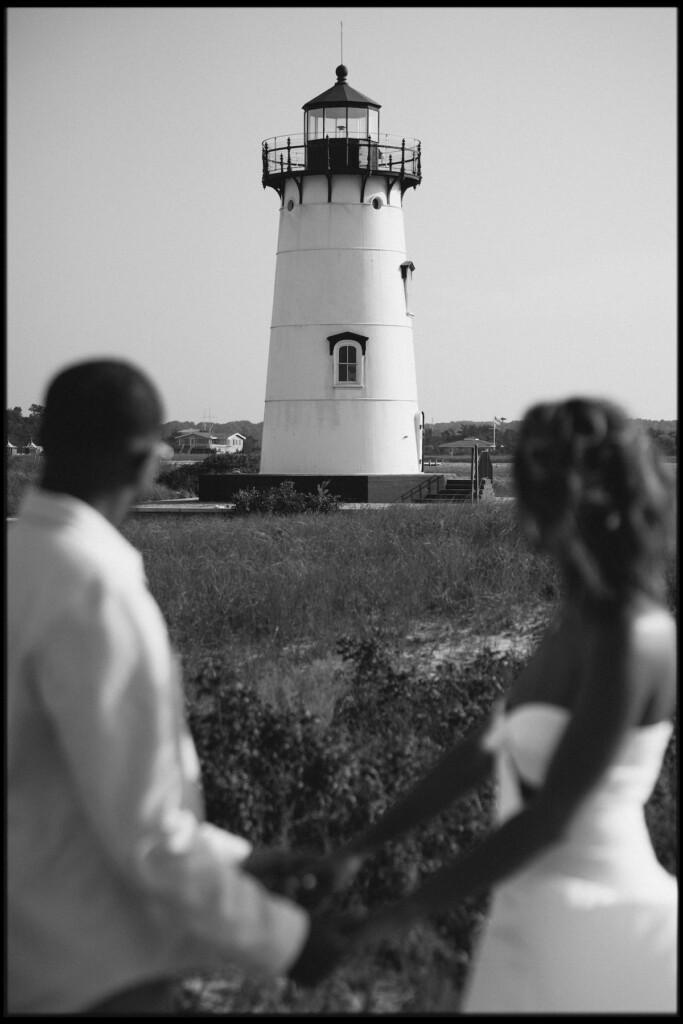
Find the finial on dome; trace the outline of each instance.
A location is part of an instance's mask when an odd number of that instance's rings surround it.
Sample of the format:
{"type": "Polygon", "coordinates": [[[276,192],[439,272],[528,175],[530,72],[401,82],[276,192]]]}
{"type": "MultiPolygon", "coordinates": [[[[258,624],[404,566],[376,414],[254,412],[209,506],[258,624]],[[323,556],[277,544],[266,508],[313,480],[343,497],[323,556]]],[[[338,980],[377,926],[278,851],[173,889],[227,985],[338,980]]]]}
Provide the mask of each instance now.
{"type": "Polygon", "coordinates": [[[336,68],[337,80],[339,83],[346,82],[348,73],[348,69],[345,65],[341,64],[336,68]]]}

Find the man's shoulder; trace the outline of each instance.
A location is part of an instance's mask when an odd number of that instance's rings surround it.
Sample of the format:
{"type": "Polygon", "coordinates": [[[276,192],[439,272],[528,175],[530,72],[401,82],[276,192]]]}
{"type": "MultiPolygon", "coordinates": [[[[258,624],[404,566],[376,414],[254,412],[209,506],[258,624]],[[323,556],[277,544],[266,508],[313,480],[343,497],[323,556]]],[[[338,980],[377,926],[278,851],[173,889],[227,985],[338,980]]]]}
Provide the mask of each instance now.
{"type": "Polygon", "coordinates": [[[28,520],[15,522],[8,533],[7,558],[10,593],[32,591],[48,596],[55,604],[55,609],[83,600],[92,590],[128,592],[145,584],[141,556],[123,537],[113,532],[83,529],[80,524],[64,523],[56,525],[28,520]]]}

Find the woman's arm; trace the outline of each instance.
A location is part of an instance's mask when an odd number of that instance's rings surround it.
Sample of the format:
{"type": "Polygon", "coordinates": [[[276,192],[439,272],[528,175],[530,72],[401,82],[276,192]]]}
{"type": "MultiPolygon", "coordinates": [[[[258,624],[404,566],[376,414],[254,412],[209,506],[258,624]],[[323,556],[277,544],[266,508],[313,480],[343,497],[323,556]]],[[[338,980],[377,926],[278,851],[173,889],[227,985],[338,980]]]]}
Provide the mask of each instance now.
{"type": "Polygon", "coordinates": [[[361,868],[366,857],[383,844],[402,835],[419,824],[437,815],[451,805],[455,799],[485,779],[492,769],[493,761],[491,753],[484,748],[482,739],[491,726],[489,722],[468,737],[459,741],[439,759],[430,771],[400,800],[362,834],[326,856],[302,852],[290,853],[271,850],[255,851],[242,866],[271,889],[292,896],[304,905],[317,906],[334,891],[350,883],[361,868]]]}
{"type": "Polygon", "coordinates": [[[482,739],[490,727],[488,723],[469,736],[459,741],[440,758],[426,775],[416,783],[414,787],[363,833],[346,844],[340,852],[350,855],[365,856],[387,842],[397,838],[418,825],[432,818],[445,810],[459,797],[482,782],[491,772],[493,765],[493,755],[483,746],[482,739]]]}
{"type": "Polygon", "coordinates": [[[587,632],[581,657],[578,701],[549,767],[543,786],[524,808],[456,861],[437,872],[418,890],[393,907],[383,909],[370,916],[358,938],[365,941],[394,934],[423,917],[443,912],[466,898],[487,890],[519,869],[562,837],[573,815],[613,761],[616,752],[628,729],[639,724],[653,684],[651,661],[646,652],[636,649],[628,622],[621,613],[615,613],[587,632]]]}

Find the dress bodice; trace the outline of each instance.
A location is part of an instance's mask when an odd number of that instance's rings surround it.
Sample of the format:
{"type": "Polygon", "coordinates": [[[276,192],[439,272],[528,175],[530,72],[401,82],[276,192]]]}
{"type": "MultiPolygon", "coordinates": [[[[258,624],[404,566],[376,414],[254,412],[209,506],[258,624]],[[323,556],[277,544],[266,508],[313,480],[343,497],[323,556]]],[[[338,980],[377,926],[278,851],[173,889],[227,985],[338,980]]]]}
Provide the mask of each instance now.
{"type": "MultiPolygon", "coordinates": [[[[552,847],[535,862],[535,871],[544,865],[555,871],[557,857],[561,856],[564,867],[583,877],[596,878],[596,874],[619,872],[619,865],[631,872],[637,860],[644,867],[652,861],[653,853],[642,809],[653,790],[661,770],[662,760],[673,729],[671,721],[662,721],[651,725],[630,729],[625,736],[610,766],[583,801],[566,828],[561,843],[552,847]]],[[[507,710],[499,703],[484,744],[496,756],[498,785],[497,818],[501,822],[523,808],[522,784],[537,788],[542,785],[550,762],[570,718],[570,712],[565,708],[545,702],[528,702],[507,710]]]]}
{"type": "MultiPolygon", "coordinates": [[[[537,789],[543,783],[549,763],[572,714],[567,708],[545,702],[526,702],[506,711],[503,703],[499,704],[486,740],[486,747],[495,752],[505,751],[511,759],[522,781],[537,789]]],[[[611,790],[619,792],[643,803],[648,799],[657,780],[663,756],[673,728],[672,723],[667,720],[629,730],[601,784],[611,790]]]]}

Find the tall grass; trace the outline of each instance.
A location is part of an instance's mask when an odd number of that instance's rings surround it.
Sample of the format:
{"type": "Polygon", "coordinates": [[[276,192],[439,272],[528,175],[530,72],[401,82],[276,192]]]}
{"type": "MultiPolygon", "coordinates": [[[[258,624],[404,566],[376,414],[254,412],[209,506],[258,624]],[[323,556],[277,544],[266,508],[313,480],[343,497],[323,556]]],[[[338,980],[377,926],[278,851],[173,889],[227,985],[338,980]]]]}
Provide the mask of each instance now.
{"type": "Polygon", "coordinates": [[[416,621],[443,618],[473,621],[482,628],[507,622],[540,601],[552,601],[558,596],[558,580],[552,563],[530,552],[519,532],[513,503],[427,507],[396,506],[341,512],[333,516],[249,517],[199,519],[131,519],[124,527],[125,536],[143,553],[150,586],[167,619],[174,640],[180,648],[216,649],[236,643],[286,645],[305,640],[315,655],[327,650],[339,635],[347,633],[363,634],[379,624],[387,634],[400,635],[416,621]]]}

